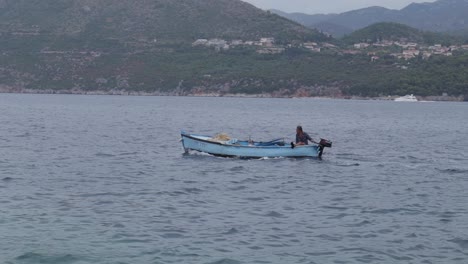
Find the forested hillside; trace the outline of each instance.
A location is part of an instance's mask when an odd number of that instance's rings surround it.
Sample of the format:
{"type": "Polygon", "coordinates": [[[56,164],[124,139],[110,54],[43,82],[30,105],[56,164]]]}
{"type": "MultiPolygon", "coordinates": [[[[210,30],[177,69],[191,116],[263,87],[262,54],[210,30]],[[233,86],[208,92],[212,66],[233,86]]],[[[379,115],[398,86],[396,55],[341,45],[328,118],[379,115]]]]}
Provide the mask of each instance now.
{"type": "Polygon", "coordinates": [[[346,41],[340,41],[238,0],[118,0],[0,0],[0,92],[9,92],[140,94],[209,95],[252,94],[266,96],[280,96],[381,97],[411,93],[422,96],[439,96],[443,94],[459,99],[468,94],[468,58],[462,46],[445,47],[445,40],[453,40],[439,35],[432,42],[441,42],[428,56],[413,49],[408,56],[406,49],[391,43],[389,47],[380,49],[369,43],[369,38],[381,40],[393,38],[405,41],[429,42],[427,34],[414,29],[391,24],[377,25],[352,36],[346,41]],[[365,41],[361,45],[366,48],[352,46],[358,41],[365,41]]]}

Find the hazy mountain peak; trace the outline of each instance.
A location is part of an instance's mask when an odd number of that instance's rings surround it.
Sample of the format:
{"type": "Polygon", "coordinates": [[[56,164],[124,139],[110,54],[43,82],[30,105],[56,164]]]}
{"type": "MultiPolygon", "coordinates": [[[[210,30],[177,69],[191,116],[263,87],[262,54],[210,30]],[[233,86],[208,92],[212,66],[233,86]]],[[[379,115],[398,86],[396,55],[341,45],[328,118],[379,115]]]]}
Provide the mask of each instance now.
{"type": "Polygon", "coordinates": [[[350,28],[350,32],[344,32],[345,35],[353,31],[380,22],[396,22],[410,26],[421,30],[442,32],[453,31],[463,31],[468,29],[468,0],[439,0],[434,2],[418,3],[413,3],[400,10],[396,10],[375,6],[346,12],[332,16],[314,15],[300,15],[296,14],[293,16],[286,14],[287,18],[294,20],[304,25],[322,30],[337,36],[344,35],[338,33],[343,32],[342,27],[350,28]],[[304,23],[304,21],[312,21],[315,23],[304,23]],[[320,27],[327,24],[327,28],[320,27]],[[336,25],[335,28],[329,26],[336,25]],[[341,27],[340,31],[337,27],[341,27]],[[301,16],[301,19],[296,19],[301,16]]]}

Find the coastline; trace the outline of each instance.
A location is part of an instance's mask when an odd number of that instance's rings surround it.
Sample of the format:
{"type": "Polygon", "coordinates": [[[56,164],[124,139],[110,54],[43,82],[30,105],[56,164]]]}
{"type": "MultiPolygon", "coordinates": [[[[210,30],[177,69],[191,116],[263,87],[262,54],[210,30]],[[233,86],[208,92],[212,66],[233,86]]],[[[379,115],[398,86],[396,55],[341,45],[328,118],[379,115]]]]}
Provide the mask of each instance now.
{"type": "MultiPolygon", "coordinates": [[[[0,84],[0,94],[46,94],[53,95],[51,94],[72,95],[103,95],[126,96],[174,96],[197,97],[219,97],[242,98],[278,98],[301,99],[313,98],[318,99],[329,99],[352,100],[368,100],[391,101],[400,96],[363,97],[361,96],[290,96],[266,93],[259,94],[231,93],[217,93],[213,92],[209,93],[168,92],[155,91],[153,92],[137,91],[115,90],[87,90],[79,89],[61,90],[45,89],[41,90],[37,89],[15,88],[2,86],[0,84]]],[[[420,102],[466,102],[468,99],[463,96],[416,96],[420,102]]]]}

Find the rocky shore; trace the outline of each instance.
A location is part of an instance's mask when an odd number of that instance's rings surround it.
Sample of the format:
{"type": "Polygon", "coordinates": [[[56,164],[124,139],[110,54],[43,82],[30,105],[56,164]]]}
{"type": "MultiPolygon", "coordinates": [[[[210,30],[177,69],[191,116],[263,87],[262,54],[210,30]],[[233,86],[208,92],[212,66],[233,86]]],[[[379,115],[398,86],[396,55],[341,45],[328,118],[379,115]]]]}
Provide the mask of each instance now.
{"type": "MultiPolygon", "coordinates": [[[[128,96],[176,96],[199,97],[226,97],[249,98],[293,98],[297,99],[302,98],[320,98],[337,99],[360,100],[376,100],[391,101],[400,96],[365,97],[357,96],[311,96],[298,94],[290,95],[285,95],[281,93],[267,93],[255,94],[233,93],[210,92],[206,93],[174,92],[167,92],[157,91],[149,92],[143,91],[111,90],[94,90],[72,89],[55,90],[53,89],[32,89],[4,86],[0,85],[0,93],[31,94],[59,94],[82,95],[105,95],[128,96]]],[[[468,101],[468,98],[461,96],[417,96],[419,101],[435,101],[458,102],[468,101]]]]}

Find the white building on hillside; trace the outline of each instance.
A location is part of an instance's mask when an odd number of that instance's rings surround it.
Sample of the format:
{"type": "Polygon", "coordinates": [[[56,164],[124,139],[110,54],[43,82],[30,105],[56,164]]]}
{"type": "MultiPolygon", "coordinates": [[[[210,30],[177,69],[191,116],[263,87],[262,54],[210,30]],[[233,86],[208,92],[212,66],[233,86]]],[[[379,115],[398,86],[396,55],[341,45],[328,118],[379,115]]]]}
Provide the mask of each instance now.
{"type": "Polygon", "coordinates": [[[354,48],[359,49],[364,49],[370,46],[370,44],[366,43],[356,43],[358,44],[354,44],[354,48]]]}
{"type": "Polygon", "coordinates": [[[275,39],[271,37],[269,38],[261,38],[260,41],[261,46],[270,47],[272,47],[275,41],[275,39]]]}

